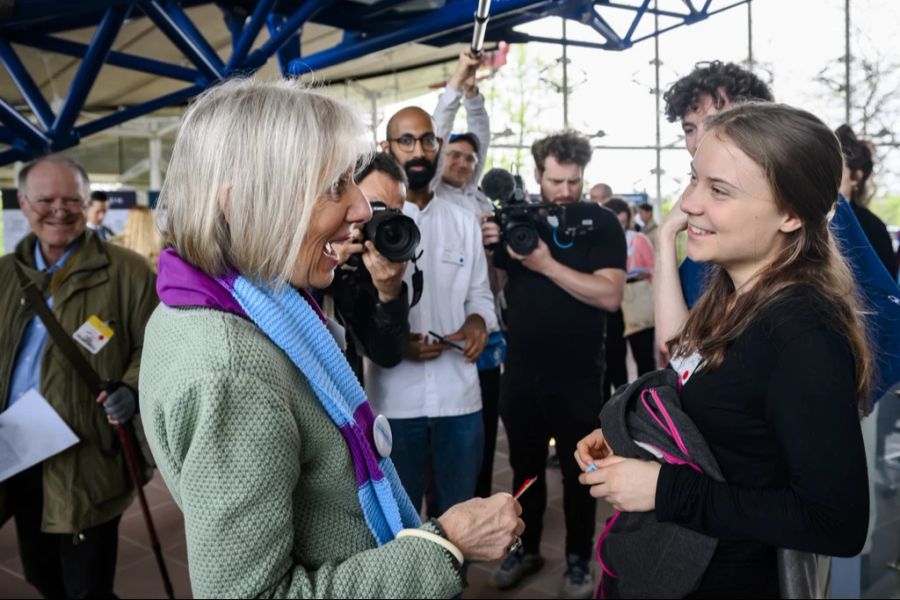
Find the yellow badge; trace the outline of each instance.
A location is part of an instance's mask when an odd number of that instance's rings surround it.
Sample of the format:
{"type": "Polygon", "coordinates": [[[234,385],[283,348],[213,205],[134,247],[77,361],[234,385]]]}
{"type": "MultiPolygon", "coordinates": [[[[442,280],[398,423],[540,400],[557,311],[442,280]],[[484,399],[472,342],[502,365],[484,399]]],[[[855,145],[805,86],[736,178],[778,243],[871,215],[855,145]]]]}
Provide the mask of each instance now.
{"type": "Polygon", "coordinates": [[[113,330],[97,316],[93,315],[74,333],[74,339],[93,354],[97,354],[109,341],[114,334],[113,330]]]}

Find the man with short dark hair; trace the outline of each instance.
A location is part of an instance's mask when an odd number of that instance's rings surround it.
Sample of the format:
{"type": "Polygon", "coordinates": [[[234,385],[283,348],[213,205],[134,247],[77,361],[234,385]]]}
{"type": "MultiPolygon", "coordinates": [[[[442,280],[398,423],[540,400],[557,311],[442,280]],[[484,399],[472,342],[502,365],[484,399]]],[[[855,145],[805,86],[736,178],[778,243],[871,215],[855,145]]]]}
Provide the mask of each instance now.
{"type": "Polygon", "coordinates": [[[637,209],[642,223],[641,232],[649,238],[654,249],[656,248],[658,233],[658,225],[654,219],[654,209],[652,205],[646,202],[638,205],[637,209]]]}
{"type": "MultiPolygon", "coordinates": [[[[493,255],[494,264],[507,272],[509,279],[505,287],[509,346],[499,409],[507,432],[514,489],[535,475],[539,480],[520,499],[526,524],[522,547],[509,555],[491,577],[491,583],[501,589],[509,589],[543,566],[540,545],[547,490],[544,475],[549,439],[555,438],[563,478],[567,567],[562,589],[563,597],[590,597],[594,590],[589,567],[595,516],[595,501],[578,482],[580,471],[574,459],[575,444],[595,426],[601,406],[605,359],[604,345],[607,312],[618,310],[624,292],[626,247],[623,229],[611,211],[593,203],[581,201],[584,170],[592,155],[589,140],[571,131],[536,141],[532,147],[536,177],[544,202],[553,202],[577,214],[577,223],[592,222],[593,231],[571,238],[544,220],[537,226],[540,240],[536,249],[526,256],[516,254],[507,244],[499,244],[493,255]]],[[[485,245],[500,242],[498,225],[485,228],[485,245]]]]}
{"type": "MultiPolygon", "coordinates": [[[[371,240],[362,241],[363,232],[355,224],[351,229],[351,239],[336,246],[343,263],[335,272],[333,283],[322,295],[333,298],[336,315],[347,331],[345,352],[348,360],[359,378],[363,381],[363,355],[386,369],[395,366],[402,360],[409,333],[408,315],[410,302],[406,285],[403,280],[408,262],[390,262],[378,251],[371,240]],[[359,256],[359,261],[346,262],[354,255],[359,256]]],[[[389,208],[402,210],[405,203],[407,178],[399,164],[387,153],[378,153],[356,176],[360,189],[370,202],[382,202],[389,208]]]]}
{"type": "Polygon", "coordinates": [[[110,228],[102,223],[108,211],[108,194],[100,190],[91,191],[87,213],[87,228],[93,230],[96,236],[101,240],[106,241],[115,236],[115,232],[110,228]]]}
{"type": "Polygon", "coordinates": [[[155,277],[146,260],[129,250],[102,242],[85,228],[89,180],[83,168],[69,159],[52,155],[25,165],[19,176],[18,202],[32,230],[16,247],[15,253],[0,258],[0,337],[0,374],[0,411],[9,408],[31,390],[39,392],[75,433],[80,443],[0,483],[0,523],[14,516],[25,578],[47,598],[113,597],[119,520],[134,498],[134,489],[112,425],[129,421],[136,413],[139,369],[145,324],[157,303],[155,277]],[[23,295],[16,272],[16,265],[37,286],[64,331],[87,348],[85,356],[102,378],[121,385],[97,396],[82,381],[23,295]]]}
{"type": "MultiPolygon", "coordinates": [[[[410,310],[410,334],[405,359],[389,370],[366,360],[365,366],[366,392],[374,408],[387,417],[395,435],[391,456],[403,484],[415,507],[419,508],[423,497],[427,443],[431,441],[438,515],[450,506],[473,496],[482,459],[483,433],[479,380],[475,362],[487,342],[487,332],[497,325],[479,224],[474,214],[442,198],[433,186],[443,141],[436,133],[431,116],[419,107],[406,107],[388,121],[387,136],[381,148],[395,158],[404,169],[409,182],[405,212],[415,220],[421,232],[421,268],[424,280],[421,301],[410,310]]],[[[411,286],[412,270],[408,269],[404,280],[411,286]]]]}
{"type": "Polygon", "coordinates": [[[734,63],[724,63],[717,60],[706,63],[699,63],[690,74],[680,79],[664,93],[665,113],[669,122],[681,121],[686,146],[692,157],[705,131],[704,122],[706,118],[726,109],[735,103],[754,100],[761,101],[773,101],[773,96],[768,86],[755,74],[734,63]]]}

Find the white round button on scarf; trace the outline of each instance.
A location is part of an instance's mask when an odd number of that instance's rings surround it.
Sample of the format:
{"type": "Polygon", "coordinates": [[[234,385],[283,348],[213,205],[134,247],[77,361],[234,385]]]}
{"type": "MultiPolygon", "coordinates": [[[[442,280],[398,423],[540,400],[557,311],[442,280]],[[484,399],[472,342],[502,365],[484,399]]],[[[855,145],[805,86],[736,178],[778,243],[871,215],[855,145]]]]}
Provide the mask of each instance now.
{"type": "Polygon", "coordinates": [[[387,459],[390,455],[392,450],[392,431],[388,419],[383,415],[378,415],[374,421],[373,426],[373,436],[376,449],[381,456],[387,459]]]}

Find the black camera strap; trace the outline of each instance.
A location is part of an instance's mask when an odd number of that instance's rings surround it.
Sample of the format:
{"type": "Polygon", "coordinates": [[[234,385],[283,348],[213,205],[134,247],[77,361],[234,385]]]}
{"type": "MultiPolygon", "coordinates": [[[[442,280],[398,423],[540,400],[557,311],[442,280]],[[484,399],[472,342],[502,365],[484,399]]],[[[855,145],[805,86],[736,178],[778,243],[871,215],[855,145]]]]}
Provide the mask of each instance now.
{"type": "Polygon", "coordinates": [[[411,259],[414,267],[414,272],[412,276],[413,297],[409,307],[410,309],[420,301],[423,292],[424,284],[424,277],[423,272],[418,267],[417,262],[422,256],[424,251],[420,251],[418,256],[411,259]]]}

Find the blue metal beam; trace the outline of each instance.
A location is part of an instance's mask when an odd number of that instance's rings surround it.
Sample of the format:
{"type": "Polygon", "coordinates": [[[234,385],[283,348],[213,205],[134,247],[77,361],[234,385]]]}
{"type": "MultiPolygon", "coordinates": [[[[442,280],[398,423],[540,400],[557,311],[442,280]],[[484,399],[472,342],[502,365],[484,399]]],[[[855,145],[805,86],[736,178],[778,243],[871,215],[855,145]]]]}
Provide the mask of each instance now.
{"type": "Polygon", "coordinates": [[[641,20],[647,11],[651,0],[644,0],[642,4],[636,13],[629,29],[624,38],[625,41],[630,43],[632,37],[641,20]]]}
{"type": "MultiPolygon", "coordinates": [[[[215,67],[216,71],[221,74],[225,74],[224,64],[217,53],[187,15],[176,0],[167,0],[166,5],[166,11],[173,21],[181,30],[185,34],[192,40],[207,62],[215,67]]],[[[153,0],[158,3],[159,0],[153,0]]]]}
{"type": "Polygon", "coordinates": [[[637,43],[683,26],[692,24],[706,19],[716,14],[750,2],[753,0],[738,0],[727,6],[722,7],[710,12],[699,12],[686,18],[682,23],[677,23],[661,29],[657,32],[652,32],[631,42],[637,43]]]}
{"type": "MultiPolygon", "coordinates": [[[[291,61],[301,57],[301,41],[299,31],[291,37],[277,50],[276,55],[278,62],[280,71],[283,77],[289,77],[289,65],[291,61]]],[[[267,20],[267,25],[270,35],[274,37],[280,28],[284,26],[285,18],[276,14],[270,14],[267,20]]]]}
{"type": "MultiPolygon", "coordinates": [[[[174,64],[116,51],[109,51],[106,60],[106,64],[162,77],[194,83],[201,79],[201,75],[198,71],[174,64]]],[[[78,58],[84,57],[89,49],[89,45],[50,36],[25,34],[12,34],[7,36],[12,42],[22,45],[78,58]]]]}
{"type": "Polygon", "coordinates": [[[140,2],[140,6],[145,13],[191,62],[195,64],[209,81],[217,81],[223,76],[220,67],[221,61],[216,62],[208,60],[193,38],[181,29],[157,0],[144,0],[140,2]]]}
{"type": "MultiPolygon", "coordinates": [[[[655,8],[649,9],[650,14],[654,14],[681,19],[686,19],[697,12],[688,4],[690,12],[686,13],[679,13],[662,9],[655,8]]],[[[626,10],[635,10],[635,6],[613,2],[595,2],[595,6],[599,6],[623,9],[626,10]]]]}
{"type": "Polygon", "coordinates": [[[205,85],[196,84],[169,94],[148,102],[130,107],[82,125],[75,129],[79,137],[85,137],[130,120],[155,111],[164,107],[185,102],[205,89],[205,85]]]}
{"type": "Polygon", "coordinates": [[[249,20],[244,26],[239,39],[234,46],[232,55],[225,67],[225,71],[229,73],[237,67],[242,64],[263,26],[267,21],[277,0],[258,0],[253,12],[249,20]]]}
{"type": "MultiPolygon", "coordinates": [[[[460,10],[462,2],[452,2],[415,20],[404,27],[379,35],[367,37],[350,38],[334,47],[291,62],[290,71],[292,75],[299,75],[385,49],[399,44],[420,41],[458,28],[471,26],[473,19],[472,13],[467,10],[460,10]]],[[[533,0],[507,0],[501,4],[504,14],[524,10],[544,2],[533,0]]]]}
{"type": "Polygon", "coordinates": [[[51,128],[54,118],[52,110],[12,47],[6,39],[0,38],[0,58],[12,78],[40,124],[46,131],[51,128]]]}
{"type": "Polygon", "coordinates": [[[8,127],[10,131],[22,138],[22,144],[13,143],[17,145],[24,145],[33,146],[39,148],[44,148],[50,146],[50,139],[46,133],[38,128],[4,100],[0,98],[0,122],[2,122],[8,127]]]}
{"type": "Polygon", "coordinates": [[[124,20],[128,6],[115,6],[108,9],[96,31],[89,48],[77,72],[69,90],[62,109],[56,119],[51,130],[54,135],[67,135],[74,124],[95,81],[98,73],[103,64],[124,20]]]}
{"type": "Polygon", "coordinates": [[[235,9],[235,7],[229,5],[222,1],[217,1],[216,3],[223,15],[223,18],[232,38],[232,48],[236,46],[241,34],[244,24],[244,20],[235,9]]]}
{"type": "Polygon", "coordinates": [[[260,48],[253,52],[242,65],[245,69],[253,71],[259,68],[284,44],[316,13],[331,6],[336,0],[306,0],[303,4],[283,23],[276,34],[272,35],[268,41],[260,48]]]}
{"type": "Polygon", "coordinates": [[[19,160],[26,160],[31,158],[31,155],[21,149],[14,147],[0,153],[0,165],[6,165],[19,160]]]}

